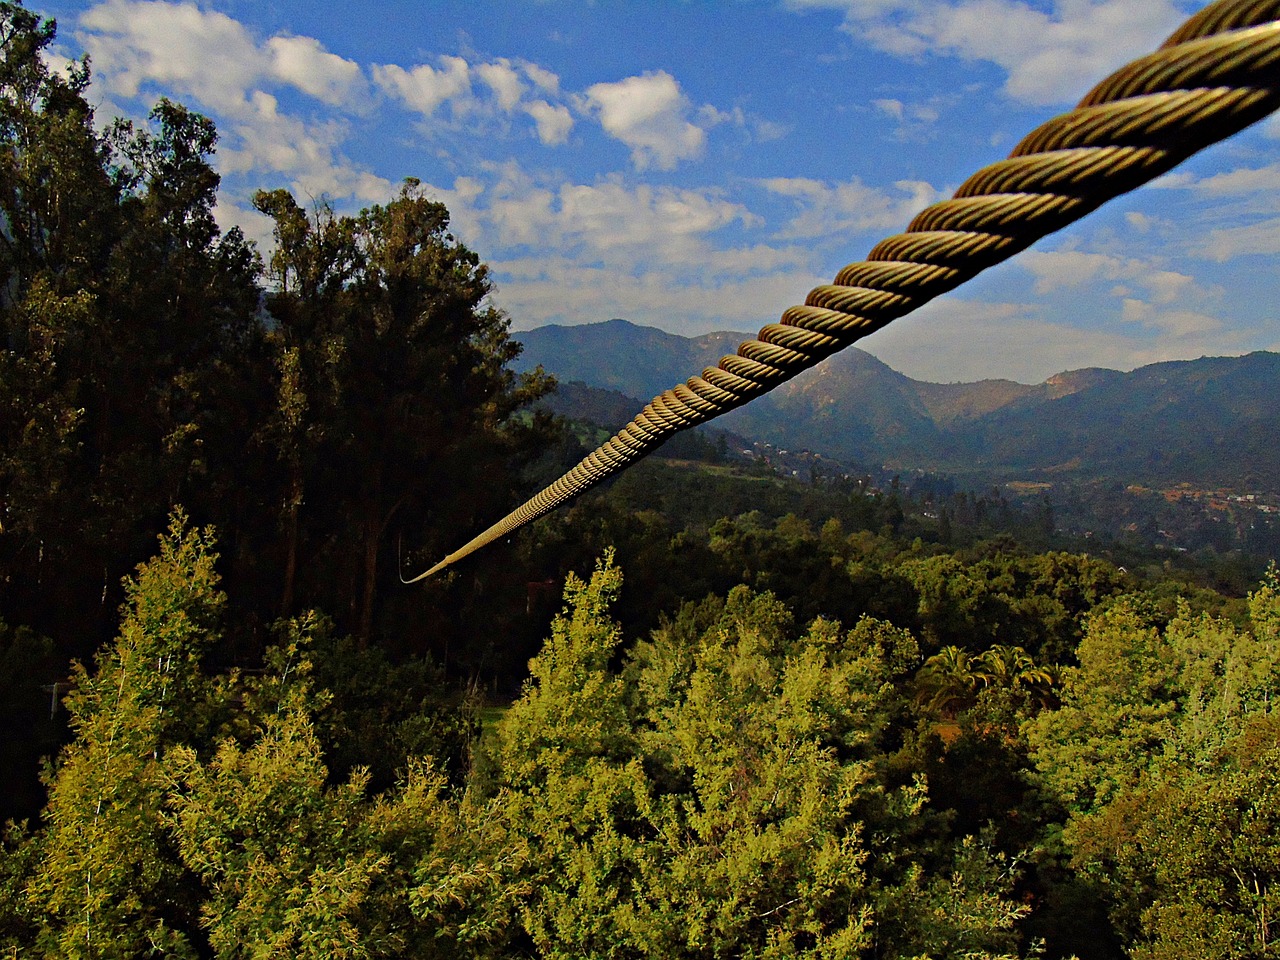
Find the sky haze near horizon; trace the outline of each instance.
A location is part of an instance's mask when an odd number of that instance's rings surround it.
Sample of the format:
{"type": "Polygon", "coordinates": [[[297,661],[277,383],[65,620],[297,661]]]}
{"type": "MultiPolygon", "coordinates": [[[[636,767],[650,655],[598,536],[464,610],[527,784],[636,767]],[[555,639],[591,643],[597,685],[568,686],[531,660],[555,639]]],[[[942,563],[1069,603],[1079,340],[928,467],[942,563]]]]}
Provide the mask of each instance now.
{"type": "MultiPolygon", "coordinates": [[[[717,330],[755,331],[957,186],[1125,62],[1154,48],[1202,3],[1179,0],[747,0],[707,2],[376,0],[357,5],[318,0],[117,0],[31,3],[29,8],[59,20],[58,53],[90,56],[94,79],[88,95],[103,122],[116,115],[141,120],[162,95],[210,116],[219,127],[220,223],[240,226],[267,251],[271,224],[250,207],[254,190],[287,187],[304,205],[325,197],[341,213],[387,201],[410,176],[450,208],[454,232],[494,269],[494,302],[511,316],[513,330],[620,318],[689,336],[717,330]]],[[[1275,302],[1280,298],[1280,123],[1273,117],[858,344],[909,376],[941,382],[999,377],[1035,383],[1063,370],[1096,365],[1125,369],[1156,361],[1280,348],[1275,302]]]]}

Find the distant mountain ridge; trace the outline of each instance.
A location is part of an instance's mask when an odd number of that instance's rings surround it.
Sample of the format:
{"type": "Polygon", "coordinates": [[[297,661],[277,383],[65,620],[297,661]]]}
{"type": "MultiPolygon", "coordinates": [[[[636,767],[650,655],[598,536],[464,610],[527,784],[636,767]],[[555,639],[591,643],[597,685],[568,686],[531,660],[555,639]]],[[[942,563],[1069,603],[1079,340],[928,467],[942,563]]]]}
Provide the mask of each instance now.
{"type": "MultiPolygon", "coordinates": [[[[780,446],[813,450],[845,461],[951,473],[1029,479],[1118,477],[1126,481],[1280,487],[1280,445],[1275,427],[1275,397],[1280,394],[1280,354],[1260,352],[1244,356],[1158,363],[1127,373],[1099,368],[1063,372],[1035,386],[1004,380],[941,384],[913,380],[858,348],[849,348],[755,401],[716,420],[716,426],[780,446]]],[[[578,327],[544,327],[514,335],[525,345],[521,368],[541,365],[564,381],[578,381],[636,398],[633,412],[654,395],[719,360],[752,334],[725,332],[687,338],[617,319],[578,327]]]]}
{"type": "Polygon", "coordinates": [[[569,326],[550,325],[513,334],[525,347],[520,362],[522,369],[532,369],[539,364],[565,381],[581,381],[591,386],[616,391],[631,397],[648,399],[717,361],[724,355],[736,351],[737,345],[755,334],[721,332],[690,338],[635,324],[620,318],[600,323],[569,326]]]}

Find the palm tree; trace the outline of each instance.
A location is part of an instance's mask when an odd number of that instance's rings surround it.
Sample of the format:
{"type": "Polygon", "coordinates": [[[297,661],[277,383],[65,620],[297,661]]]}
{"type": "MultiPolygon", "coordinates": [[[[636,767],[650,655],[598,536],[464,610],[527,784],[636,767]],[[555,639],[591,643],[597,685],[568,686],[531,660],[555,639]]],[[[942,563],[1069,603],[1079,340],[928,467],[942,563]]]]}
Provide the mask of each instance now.
{"type": "Polygon", "coordinates": [[[975,702],[979,685],[979,677],[973,669],[974,659],[964,650],[955,646],[947,646],[929,658],[918,671],[916,678],[916,700],[928,710],[948,719],[953,719],[975,702]]]}
{"type": "Polygon", "coordinates": [[[1024,690],[1042,707],[1052,702],[1054,696],[1052,690],[1058,680],[1055,668],[1037,665],[1024,648],[1016,646],[995,645],[973,660],[973,670],[980,685],[985,688],[998,687],[1024,690]]]}

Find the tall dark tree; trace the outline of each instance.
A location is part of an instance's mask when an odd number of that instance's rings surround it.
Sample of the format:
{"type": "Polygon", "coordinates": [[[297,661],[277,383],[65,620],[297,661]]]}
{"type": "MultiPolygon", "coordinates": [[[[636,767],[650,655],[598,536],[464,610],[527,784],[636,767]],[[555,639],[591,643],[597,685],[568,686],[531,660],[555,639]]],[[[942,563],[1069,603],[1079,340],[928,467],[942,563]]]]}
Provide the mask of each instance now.
{"type": "Polygon", "coordinates": [[[74,64],[65,74],[51,69],[44,56],[55,35],[55,25],[14,3],[0,3],[0,277],[0,589],[9,599],[50,580],[58,544],[74,533],[83,511],[67,501],[82,501],[77,465],[80,432],[84,421],[84,367],[78,360],[100,319],[93,298],[82,291],[83,282],[103,266],[114,186],[106,168],[109,149],[93,128],[93,113],[82,95],[89,78],[86,63],[74,64]]]}
{"type": "Polygon", "coordinates": [[[143,129],[119,122],[111,133],[117,155],[114,170],[121,185],[119,234],[97,293],[110,318],[112,343],[101,350],[113,366],[102,384],[92,435],[104,437],[98,496],[118,523],[147,534],[138,546],[144,549],[153,528],[175,502],[217,522],[232,537],[241,525],[236,516],[249,487],[243,445],[265,406],[266,355],[259,315],[258,257],[236,227],[221,235],[213,215],[219,178],[210,164],[217,138],[213,123],[177,104],[161,99],[143,129]]]}
{"type": "Polygon", "coordinates": [[[70,65],[65,72],[53,69],[44,57],[56,34],[56,24],[25,9],[20,3],[0,2],[0,208],[6,227],[0,234],[0,271],[5,275],[5,303],[20,300],[36,277],[44,272],[59,278],[64,286],[79,283],[102,265],[115,188],[108,170],[109,146],[94,130],[93,111],[82,94],[90,81],[87,59],[70,65]]]}
{"type": "Polygon", "coordinates": [[[260,340],[256,256],[237,230],[222,236],[213,218],[218,178],[209,161],[217,138],[210,121],[164,100],[141,129],[121,122],[100,134],[84,94],[90,75],[87,60],[57,70],[46,57],[56,26],[15,3],[0,3],[0,292],[0,594],[10,615],[61,638],[79,634],[86,643],[109,630],[119,578],[140,559],[175,501],[233,531],[235,463],[253,419],[254,355],[260,340]]]}
{"type": "Polygon", "coordinates": [[[520,349],[508,336],[508,318],[486,301],[492,285],[485,265],[448,232],[449,213],[409,179],[396,199],[350,218],[321,205],[310,215],[285,191],[259,192],[255,205],[275,221],[277,248],[268,267],[276,290],[268,298],[279,377],[278,407],[265,434],[274,437],[285,477],[279,518],[285,534],[283,605],[320,598],[366,643],[374,632],[380,579],[400,537],[429,553],[439,550],[504,497],[510,463],[531,451],[538,432],[521,424],[512,414],[550,389],[550,379],[539,373],[517,376],[508,367],[520,349]],[[297,558],[305,543],[309,570],[299,571],[297,558]]]}

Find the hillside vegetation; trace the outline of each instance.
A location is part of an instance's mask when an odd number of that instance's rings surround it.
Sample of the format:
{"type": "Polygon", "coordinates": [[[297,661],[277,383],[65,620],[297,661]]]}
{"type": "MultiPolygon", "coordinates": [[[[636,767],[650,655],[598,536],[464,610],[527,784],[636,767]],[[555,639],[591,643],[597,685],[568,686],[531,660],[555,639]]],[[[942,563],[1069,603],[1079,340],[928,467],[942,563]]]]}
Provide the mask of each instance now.
{"type": "MultiPolygon", "coordinates": [[[[833,958],[960,960],[1274,957],[1280,892],[1280,582],[1256,501],[1230,502],[1228,538],[1180,551],[1149,535],[1076,537],[1046,497],[1021,500],[933,475],[874,475],[719,432],[696,433],[438,578],[407,587],[400,573],[439,555],[581,458],[603,428],[538,407],[554,385],[544,369],[523,373],[480,257],[448,233],[449,213],[410,179],[390,202],[347,216],[276,189],[255,195],[277,241],[268,261],[237,231],[217,227],[213,124],[168,100],[142,125],[99,125],[87,100],[88,62],[55,71],[54,26],[13,2],[0,5],[0,668],[0,958],[102,958],[833,958]]],[[[1166,407],[1255,424],[1239,386],[1271,376],[1265,355],[1136,380],[1166,407]],[[1195,400],[1173,381],[1200,370],[1195,400]]],[[[1014,388],[990,384],[964,401],[940,389],[877,415],[963,425],[1104,392],[1126,380],[1093,374],[991,407],[1014,388]]],[[[619,396],[577,387],[564,393],[617,417],[619,396]]]]}
{"type": "MultiPolygon", "coordinates": [[[[1241,492],[1277,494],[1277,447],[1270,437],[1270,400],[1280,389],[1280,355],[1262,352],[1238,357],[1159,363],[1127,373],[1098,369],[1065,372],[1035,386],[1003,380],[945,384],[924,383],[899,374],[866,352],[851,347],[718,421],[716,425],[781,448],[813,450],[844,462],[974,477],[984,481],[1120,479],[1127,483],[1231,486],[1241,492]]],[[[523,364],[543,366],[561,379],[619,391],[642,402],[733,351],[746,334],[715,334],[688,339],[615,320],[576,328],[546,327],[517,334],[524,347],[523,364]]]]}

